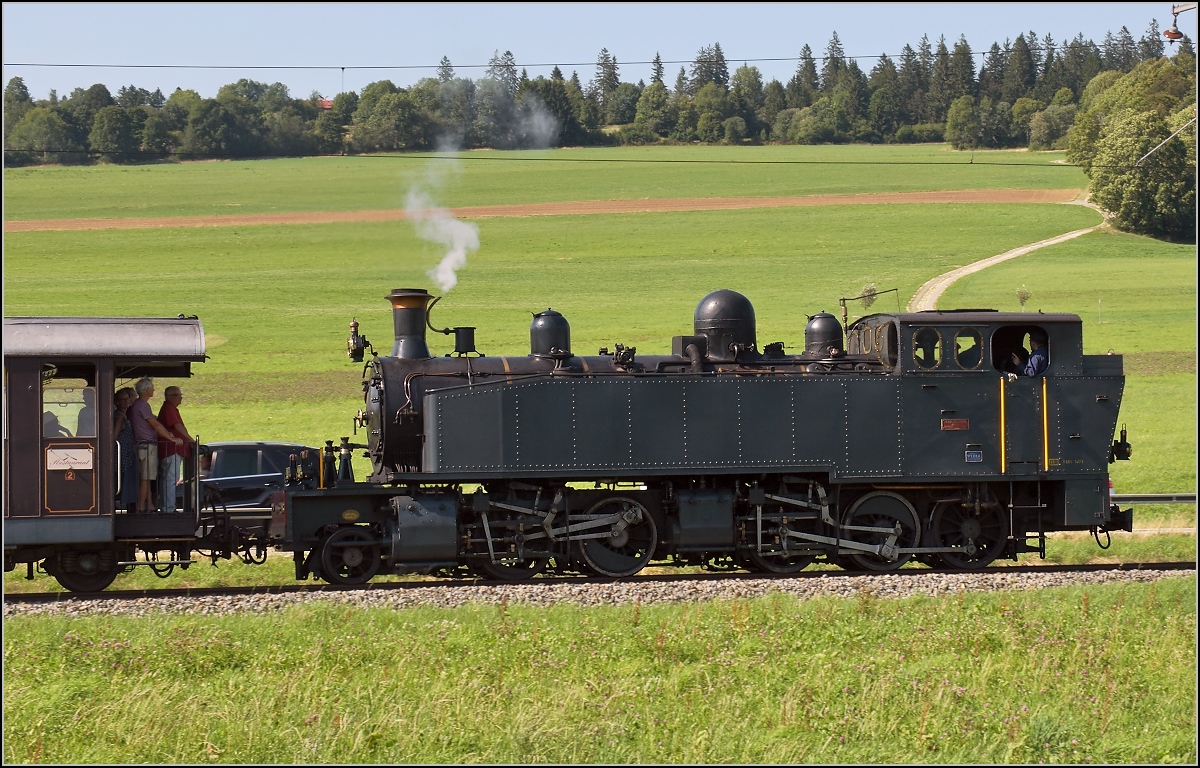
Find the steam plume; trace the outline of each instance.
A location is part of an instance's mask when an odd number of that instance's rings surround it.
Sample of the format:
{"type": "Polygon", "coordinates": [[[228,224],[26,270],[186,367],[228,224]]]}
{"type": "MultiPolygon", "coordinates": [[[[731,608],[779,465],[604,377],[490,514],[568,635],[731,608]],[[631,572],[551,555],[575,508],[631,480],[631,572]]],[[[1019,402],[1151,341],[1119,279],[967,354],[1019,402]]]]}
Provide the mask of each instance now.
{"type": "Polygon", "coordinates": [[[466,265],[467,254],[478,249],[480,244],[477,225],[456,219],[448,209],[434,207],[431,199],[422,191],[415,189],[409,192],[406,204],[406,212],[414,227],[418,236],[425,240],[439,244],[446,248],[446,252],[437,266],[426,273],[436,283],[442,292],[450,291],[458,282],[457,271],[466,265]]]}

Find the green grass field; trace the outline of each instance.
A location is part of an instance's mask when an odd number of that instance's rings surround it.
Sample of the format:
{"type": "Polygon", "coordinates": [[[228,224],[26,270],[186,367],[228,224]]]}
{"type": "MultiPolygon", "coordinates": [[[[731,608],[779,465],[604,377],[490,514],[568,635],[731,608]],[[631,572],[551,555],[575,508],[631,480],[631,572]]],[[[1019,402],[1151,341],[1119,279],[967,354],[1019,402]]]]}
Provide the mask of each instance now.
{"type": "Polygon", "coordinates": [[[1160,582],[898,599],[824,598],[802,601],[780,594],[749,600],[591,608],[472,605],[455,608],[368,609],[316,603],[256,616],[26,617],[5,620],[4,762],[8,763],[612,763],[837,763],[842,764],[1131,763],[1195,764],[1196,583],[1193,575],[1160,582]]]}
{"type": "MultiPolygon", "coordinates": [[[[478,348],[489,354],[525,354],[529,313],[553,306],[571,320],[574,350],[586,355],[619,342],[649,354],[667,352],[671,335],[689,332],[693,308],[701,296],[721,286],[743,291],[755,303],[760,340],[802,346],[806,314],[837,310],[837,298],[856,295],[867,282],[899,293],[882,297],[872,312],[900,308],[924,280],[956,266],[1101,221],[1093,210],[1069,205],[873,205],[788,209],[490,219],[479,221],[480,245],[435,313],[438,325],[476,325],[478,348]]],[[[342,436],[358,406],[357,370],[343,355],[348,321],[355,317],[381,352],[391,348],[389,308],[383,297],[392,287],[431,285],[425,273],[441,259],[441,248],[419,239],[407,222],[5,234],[5,314],[196,314],[205,322],[210,359],[187,384],[187,423],[206,440],[278,439],[312,443],[342,436]]],[[[378,207],[441,174],[441,204],[490,204],[520,201],[633,196],[736,196],[914,189],[1083,185],[1079,170],[1061,165],[1061,153],[954,153],[940,146],[886,147],[671,148],[564,151],[560,156],[582,160],[665,160],[678,162],[565,163],[538,159],[559,153],[469,153],[507,160],[458,160],[454,174],[441,161],[407,158],[337,158],[144,166],[5,170],[7,217],[193,214],[225,209],[308,210],[378,207]]],[[[1195,250],[1112,233],[1096,234],[1031,254],[973,276],[952,289],[941,305],[1016,308],[1015,290],[1022,283],[1033,285],[1032,309],[1077,311],[1085,320],[1087,352],[1116,350],[1126,355],[1129,382],[1124,415],[1135,443],[1135,461],[1117,467],[1122,492],[1194,489],[1194,440],[1183,437],[1195,418],[1195,250]]],[[[450,348],[443,337],[434,336],[434,353],[450,348]]]]}
{"type": "MultiPolygon", "coordinates": [[[[839,762],[1195,762],[1195,580],[1159,584],[912,600],[764,600],[667,607],[366,611],[314,606],[266,616],[5,620],[5,762],[839,762]]],[[[435,325],[477,325],[478,348],[489,354],[526,354],[530,314],[552,306],[568,317],[577,354],[620,342],[646,353],[666,352],[672,335],[690,332],[694,305],[711,289],[743,291],[755,304],[760,341],[802,346],[805,314],[831,310],[866,284],[899,289],[900,307],[925,280],[957,266],[1101,221],[1095,210],[1067,205],[900,205],[481,220],[481,244],[433,315],[435,325]]],[[[205,440],[278,439],[310,443],[349,434],[361,369],[344,357],[347,323],[354,316],[381,353],[391,348],[390,288],[433,285],[425,274],[442,256],[402,222],[387,223],[5,234],[5,315],[199,315],[212,356],[184,386],[186,423],[205,440]]],[[[415,185],[446,206],[649,197],[723,197],[993,188],[1084,189],[1087,179],[1057,153],[959,153],[928,147],[662,148],[473,154],[454,164],[410,158],[332,158],[129,167],[5,169],[5,215],[10,220],[396,208],[415,185]],[[683,162],[563,162],[606,159],[683,162]]],[[[1113,466],[1119,493],[1195,490],[1196,249],[1099,232],[980,272],[953,288],[941,305],[1016,309],[1015,291],[1025,282],[1034,294],[1027,308],[1076,312],[1084,318],[1086,351],[1124,353],[1128,378],[1123,409],[1135,458],[1113,466]]],[[[1195,536],[1117,536],[1106,553],[1081,536],[1051,539],[1051,561],[1195,559],[1195,536]]],[[[291,560],[275,556],[261,570],[233,564],[194,567],[161,584],[291,582],[291,560]]],[[[1193,507],[1139,508],[1138,524],[1194,526],[1193,507]]],[[[48,588],[10,572],[4,589],[48,588]]],[[[123,575],[116,586],[150,586],[151,573],[123,575]]],[[[886,294],[870,311],[894,311],[897,299],[886,294]]],[[[444,337],[433,336],[434,353],[450,351],[444,337]]]]}
{"type": "Polygon", "coordinates": [[[295,211],[341,211],[403,208],[410,188],[429,190],[441,206],[456,206],[613,199],[776,196],[974,189],[1085,189],[1088,181],[1080,169],[1063,163],[1063,152],[954,152],[945,145],[892,146],[658,147],[549,150],[542,152],[467,152],[454,159],[428,159],[430,155],[408,155],[199,162],[143,166],[43,167],[4,169],[7,220],[215,215],[295,211]]]}
{"type": "MultiPolygon", "coordinates": [[[[530,314],[552,306],[571,321],[573,348],[584,355],[619,342],[645,353],[667,353],[672,335],[689,333],[695,304],[709,291],[724,287],[742,291],[755,303],[760,338],[802,348],[805,313],[836,309],[839,296],[855,296],[867,281],[910,295],[929,275],[1024,243],[1097,223],[1096,212],[1076,206],[905,205],[604,216],[541,217],[488,220],[480,224],[481,247],[459,274],[460,282],[433,311],[435,324],[477,326],[477,347],[488,354],[527,355],[530,314]]],[[[391,348],[390,307],[383,297],[393,287],[431,284],[425,273],[442,255],[415,237],[407,222],[390,223],[7,234],[6,314],[196,314],[204,321],[211,361],[196,367],[197,376],[188,385],[188,426],[209,439],[288,439],[309,443],[342,435],[357,406],[359,369],[343,353],[351,317],[382,353],[391,348]],[[275,403],[289,402],[285,419],[275,403]]],[[[430,339],[434,353],[451,351],[443,336],[430,339]]],[[[895,308],[896,296],[885,296],[876,307],[895,308]]]]}

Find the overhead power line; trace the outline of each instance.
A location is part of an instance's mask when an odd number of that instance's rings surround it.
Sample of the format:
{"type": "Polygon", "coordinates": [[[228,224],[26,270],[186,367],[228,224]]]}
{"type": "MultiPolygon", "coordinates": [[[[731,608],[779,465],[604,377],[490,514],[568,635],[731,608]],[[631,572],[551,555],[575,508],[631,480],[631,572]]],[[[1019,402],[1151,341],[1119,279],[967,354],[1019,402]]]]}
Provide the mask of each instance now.
{"type": "MultiPolygon", "coordinates": [[[[214,64],[129,64],[95,63],[5,62],[4,67],[127,69],[229,70],[337,71],[358,70],[438,70],[443,64],[324,65],[236,65],[214,64]]],[[[750,57],[724,56],[726,62],[748,64],[784,62],[800,63],[805,60],[802,56],[782,57],[750,57]]],[[[549,68],[594,67],[598,63],[594,61],[583,62],[513,63],[518,68],[549,68]]],[[[642,60],[617,62],[618,66],[651,65],[658,63],[664,65],[690,65],[696,63],[696,59],[680,60],[642,60]]],[[[903,54],[884,54],[875,55],[845,55],[837,57],[844,60],[875,59],[888,58],[898,61],[903,54]]],[[[492,63],[451,65],[453,69],[485,69],[496,66],[492,63]]],[[[1065,43],[1055,48],[1048,48],[1032,45],[1026,46],[1030,52],[1061,51],[1070,43],[1065,43]]],[[[811,56],[813,63],[823,63],[832,57],[824,56],[811,56]]],[[[990,51],[972,51],[972,57],[988,56],[990,51]]],[[[1011,53],[1011,48],[1002,48],[1001,53],[1011,53]]]]}
{"type": "MultiPolygon", "coordinates": [[[[250,160],[256,159],[305,158],[347,158],[369,160],[432,160],[478,162],[547,162],[587,164],[744,165],[800,165],[885,166],[995,166],[1058,169],[1074,169],[1079,166],[1069,164],[976,160],[973,154],[961,160],[931,161],[782,160],[728,160],[649,158],[591,158],[502,156],[493,154],[433,154],[423,153],[401,154],[380,153],[368,154],[254,154],[206,152],[198,153],[173,151],[167,152],[106,152],[95,150],[6,149],[5,153],[58,155],[117,155],[129,158],[161,158],[250,160]]],[[[1092,165],[1096,168],[1135,168],[1135,165],[1092,165]]]]}

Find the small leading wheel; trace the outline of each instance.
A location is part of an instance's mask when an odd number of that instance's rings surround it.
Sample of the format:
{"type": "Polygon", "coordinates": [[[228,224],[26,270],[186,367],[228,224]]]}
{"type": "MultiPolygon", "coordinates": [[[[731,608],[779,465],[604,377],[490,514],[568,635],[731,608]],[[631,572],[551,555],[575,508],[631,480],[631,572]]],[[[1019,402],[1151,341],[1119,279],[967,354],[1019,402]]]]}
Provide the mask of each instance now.
{"type": "Polygon", "coordinates": [[[377,572],[380,566],[380,549],[377,536],[367,527],[351,525],[338,528],[324,542],[321,553],[322,574],[330,583],[346,585],[362,584],[370,580],[377,572]]]}
{"type": "MultiPolygon", "coordinates": [[[[625,497],[611,497],[600,501],[587,510],[587,516],[601,515],[606,516],[615,514],[620,517],[608,530],[608,535],[600,538],[585,539],[580,542],[581,554],[588,568],[599,575],[616,578],[630,576],[640,571],[651,560],[657,541],[657,528],[651,516],[644,506],[632,499],[625,497]]],[[[596,532],[606,531],[600,527],[596,532]]]]}
{"type": "Polygon", "coordinates": [[[46,569],[66,590],[73,592],[97,592],[106,589],[115,579],[118,574],[117,568],[105,564],[108,559],[98,552],[86,552],[76,554],[70,552],[71,570],[67,570],[63,554],[47,559],[45,563],[46,569]]]}
{"type": "MultiPolygon", "coordinates": [[[[890,491],[872,491],[862,496],[851,505],[845,517],[845,526],[894,529],[898,523],[902,532],[895,538],[893,546],[899,548],[916,548],[921,540],[921,528],[918,516],[911,503],[901,495],[890,491]]],[[[848,555],[847,559],[855,566],[872,571],[889,571],[898,569],[911,558],[910,554],[895,554],[891,556],[863,552],[848,555]]],[[[879,531],[862,531],[850,529],[844,531],[844,537],[853,541],[873,545],[885,544],[893,535],[879,531]]]]}
{"type": "Polygon", "coordinates": [[[966,570],[981,569],[993,562],[1000,554],[1004,547],[1006,539],[1004,524],[999,505],[993,498],[990,503],[980,504],[977,512],[974,505],[965,506],[958,502],[942,502],[934,509],[933,520],[934,535],[940,546],[962,547],[957,551],[939,553],[942,560],[948,567],[966,570]]]}
{"type": "Polygon", "coordinates": [[[504,581],[522,581],[530,579],[546,570],[548,562],[547,558],[519,560],[515,558],[498,557],[495,563],[485,559],[471,564],[472,569],[484,577],[504,581]]]}

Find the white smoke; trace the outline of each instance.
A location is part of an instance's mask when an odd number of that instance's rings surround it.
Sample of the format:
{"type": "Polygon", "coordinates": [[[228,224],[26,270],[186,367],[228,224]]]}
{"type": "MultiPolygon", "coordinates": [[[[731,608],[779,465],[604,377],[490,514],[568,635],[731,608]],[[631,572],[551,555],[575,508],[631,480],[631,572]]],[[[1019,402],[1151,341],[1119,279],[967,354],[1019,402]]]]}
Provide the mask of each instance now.
{"type": "Polygon", "coordinates": [[[556,118],[536,95],[529,93],[523,99],[517,124],[516,133],[521,144],[527,149],[547,149],[551,147],[558,136],[561,127],[556,118]]]}
{"type": "Polygon", "coordinates": [[[426,272],[444,294],[457,285],[458,280],[457,273],[467,263],[467,254],[478,249],[480,244],[477,224],[456,219],[448,209],[436,207],[429,196],[420,189],[412,189],[408,195],[405,210],[418,236],[425,240],[439,244],[447,251],[437,266],[426,272]]]}

